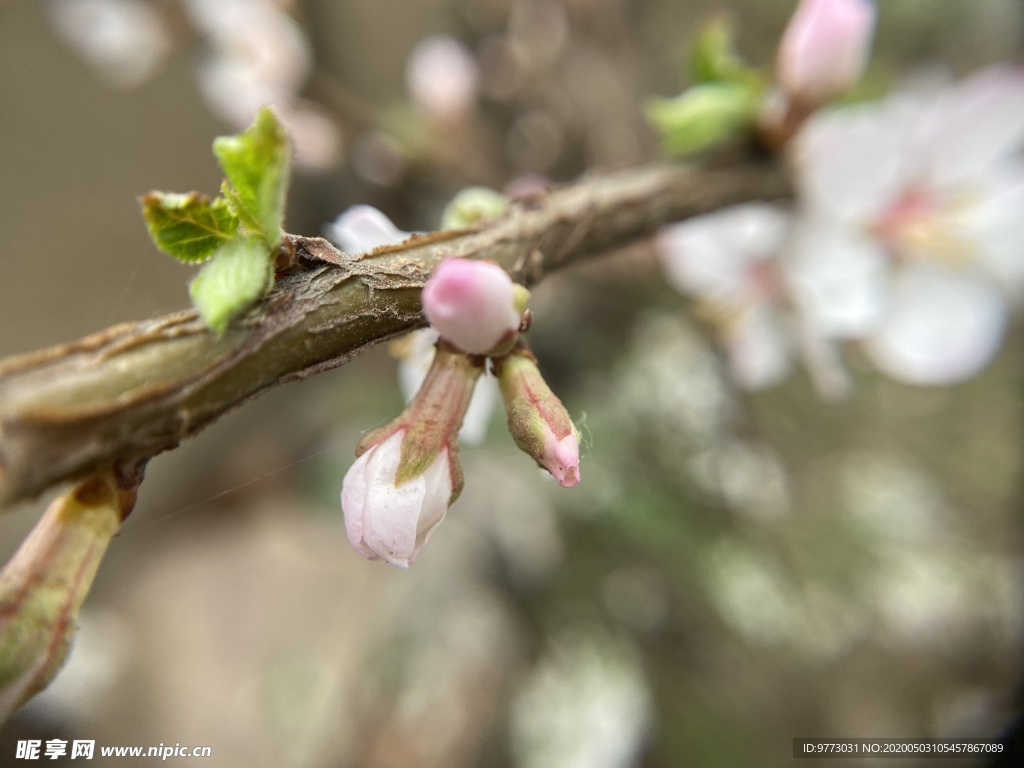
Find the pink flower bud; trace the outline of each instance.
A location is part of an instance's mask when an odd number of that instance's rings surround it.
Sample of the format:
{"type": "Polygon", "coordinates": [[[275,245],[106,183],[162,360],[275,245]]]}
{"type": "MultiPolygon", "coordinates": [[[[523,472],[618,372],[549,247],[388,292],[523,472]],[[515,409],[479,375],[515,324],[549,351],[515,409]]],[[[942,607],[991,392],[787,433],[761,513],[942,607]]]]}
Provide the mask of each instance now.
{"type": "Polygon", "coordinates": [[[356,450],[357,459],[345,476],[341,493],[341,502],[350,543],[366,558],[384,560],[403,569],[408,568],[446,514],[448,508],[461,492],[463,481],[457,454],[456,439],[482,368],[465,355],[438,348],[430,369],[418,392],[400,416],[389,425],[365,436],[356,450]]]}
{"type": "Polygon", "coordinates": [[[791,98],[812,107],[821,104],[840,94],[855,83],[863,73],[870,48],[877,11],[870,0],[801,0],[784,33],[778,50],[777,77],[783,88],[791,98]]]}
{"type": "Polygon", "coordinates": [[[517,306],[517,297],[514,284],[505,272],[494,263],[458,258],[449,258],[440,263],[423,289],[422,302],[427,319],[445,340],[466,353],[482,355],[490,353],[501,343],[510,343],[518,331],[523,313],[517,306]]]}
{"type": "Polygon", "coordinates": [[[497,364],[499,380],[507,409],[509,430],[516,444],[552,475],[564,487],[574,487],[580,481],[578,433],[563,404],[552,392],[543,378],[531,354],[523,349],[518,349],[497,364]]]}
{"type": "Polygon", "coordinates": [[[362,555],[370,559],[383,559],[393,565],[406,569],[444,518],[452,498],[453,489],[449,448],[443,448],[423,473],[403,483],[395,482],[400,466],[406,430],[399,430],[361,455],[345,475],[341,498],[349,540],[362,555]]]}

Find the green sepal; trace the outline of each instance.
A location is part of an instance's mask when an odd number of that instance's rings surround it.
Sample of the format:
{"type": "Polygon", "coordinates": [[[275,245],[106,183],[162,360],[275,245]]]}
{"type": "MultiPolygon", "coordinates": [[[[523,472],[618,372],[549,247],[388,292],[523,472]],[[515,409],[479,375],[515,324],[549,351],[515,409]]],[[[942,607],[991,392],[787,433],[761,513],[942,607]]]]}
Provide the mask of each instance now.
{"type": "Polygon", "coordinates": [[[697,83],[720,82],[729,82],[751,84],[759,84],[762,76],[746,63],[736,51],[734,43],[735,35],[733,25],[727,16],[722,15],[714,18],[700,28],[694,41],[693,50],[690,62],[690,74],[697,83]]]}
{"type": "Polygon", "coordinates": [[[269,247],[274,248],[281,240],[291,152],[291,146],[286,132],[271,109],[264,107],[257,115],[252,125],[244,132],[238,135],[218,137],[213,144],[213,151],[226,176],[227,182],[222,191],[232,210],[248,232],[261,236],[269,247]]]}
{"type": "Polygon", "coordinates": [[[262,239],[254,237],[240,237],[229,241],[219,248],[211,260],[190,283],[189,292],[193,302],[208,326],[219,333],[225,330],[230,321],[264,295],[269,288],[273,277],[271,251],[262,239]]]}
{"type": "Polygon", "coordinates": [[[673,99],[654,99],[646,106],[646,116],[661,135],[663,150],[671,156],[680,157],[698,152],[742,135],[753,129],[759,102],[760,89],[750,84],[732,82],[718,82],[698,84],[673,99]]]}
{"type": "Polygon", "coordinates": [[[223,198],[218,198],[212,201],[208,197],[195,193],[184,194],[152,192],[140,198],[143,214],[149,233],[157,247],[163,252],[183,263],[196,264],[208,260],[218,248],[237,233],[238,221],[223,198]]]}

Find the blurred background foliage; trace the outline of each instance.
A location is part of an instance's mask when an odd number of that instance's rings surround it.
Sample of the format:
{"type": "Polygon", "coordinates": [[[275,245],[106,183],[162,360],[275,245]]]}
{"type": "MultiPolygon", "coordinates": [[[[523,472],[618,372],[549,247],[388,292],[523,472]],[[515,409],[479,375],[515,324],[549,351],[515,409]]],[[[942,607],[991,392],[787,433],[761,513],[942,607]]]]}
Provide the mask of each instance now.
{"type": "MultiPolygon", "coordinates": [[[[914,389],[884,378],[850,353],[856,395],[839,403],[822,403],[805,375],[753,397],[735,390],[703,329],[661,279],[649,245],[641,245],[553,275],[535,291],[532,341],[548,379],[580,423],[587,445],[578,489],[559,489],[514,448],[495,414],[488,442],[463,451],[467,488],[437,535],[408,574],[361,559],[346,542],[337,493],[359,435],[389,420],[401,405],[392,360],[382,347],[333,372],[271,392],[150,465],[137,508],[102,565],[70,663],[52,687],[0,729],[0,764],[12,763],[16,738],[89,738],[100,744],[209,744],[215,766],[769,766],[789,764],[793,736],[992,737],[1018,712],[1022,629],[1021,334],[1013,331],[1000,358],[979,377],[954,388],[914,389]]],[[[502,187],[527,173],[565,182],[591,169],[627,166],[654,158],[656,142],[640,115],[645,96],[679,92],[692,28],[717,10],[734,14],[747,57],[768,67],[791,1],[552,0],[297,0],[279,3],[306,29],[313,64],[302,91],[337,130],[326,161],[295,175],[288,214],[288,231],[311,235],[355,202],[376,204],[406,230],[433,228],[449,197],[470,182],[502,187]],[[406,60],[417,41],[430,34],[453,34],[478,56],[481,95],[457,124],[431,123],[409,105],[404,84],[406,60]]],[[[13,0],[0,7],[0,236],[5,260],[0,292],[0,354],[18,353],[187,306],[186,274],[148,243],[135,198],[150,189],[215,191],[219,175],[208,149],[213,136],[233,131],[202,100],[194,74],[209,51],[176,2],[155,2],[167,24],[168,54],[150,78],[130,89],[105,86],[57,32],[52,4],[13,0]]],[[[959,73],[1022,55],[1024,11],[1015,0],[902,0],[882,4],[875,59],[865,89],[879,91],[917,66],[939,63],[959,73]]],[[[11,553],[44,506],[44,499],[0,517],[0,551],[11,553]]]]}

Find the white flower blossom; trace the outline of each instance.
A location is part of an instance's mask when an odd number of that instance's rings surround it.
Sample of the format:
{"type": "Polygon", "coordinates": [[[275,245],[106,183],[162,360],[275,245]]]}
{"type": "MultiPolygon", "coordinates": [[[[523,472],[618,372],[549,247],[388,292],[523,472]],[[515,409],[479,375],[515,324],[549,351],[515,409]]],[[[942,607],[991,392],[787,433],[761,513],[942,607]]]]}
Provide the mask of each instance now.
{"type": "Polygon", "coordinates": [[[140,85],[152,76],[170,49],[170,39],[161,16],[155,8],[149,4],[130,0],[51,0],[45,5],[51,20],[59,34],[78,50],[101,78],[111,86],[128,88],[140,85]]]}
{"type": "Polygon", "coordinates": [[[696,313],[714,326],[727,353],[732,375],[742,387],[758,389],[779,383],[791,371],[793,355],[798,346],[792,318],[783,307],[785,281],[775,257],[784,245],[790,226],[790,213],[778,206],[754,203],[742,205],[692,219],[664,228],[656,240],[656,248],[670,283],[680,292],[697,298],[696,313]]]}
{"type": "Polygon", "coordinates": [[[1004,66],[987,69],[956,86],[929,93],[902,92],[881,103],[834,110],[811,119],[794,147],[803,212],[787,256],[790,260],[795,302],[804,312],[821,321],[820,331],[827,337],[865,339],[867,351],[882,371],[913,384],[948,384],[971,377],[997,353],[1007,322],[1009,306],[1024,290],[1024,169],[1019,152],[1024,142],[1024,68],[1004,66]]]}
{"type": "Polygon", "coordinates": [[[479,80],[479,73],[475,59],[461,42],[449,36],[432,36],[419,40],[407,60],[405,77],[407,90],[414,104],[427,115],[440,121],[458,119],[468,111],[475,99],[479,80]]]}

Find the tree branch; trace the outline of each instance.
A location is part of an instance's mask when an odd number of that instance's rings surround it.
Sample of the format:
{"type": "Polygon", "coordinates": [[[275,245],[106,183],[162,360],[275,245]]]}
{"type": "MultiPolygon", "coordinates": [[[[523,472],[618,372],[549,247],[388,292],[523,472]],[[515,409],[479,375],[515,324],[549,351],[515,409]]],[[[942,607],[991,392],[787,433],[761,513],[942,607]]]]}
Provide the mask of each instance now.
{"type": "Polygon", "coordinates": [[[433,233],[360,256],[342,254],[322,238],[287,237],[297,259],[295,268],[279,279],[270,295],[222,336],[208,331],[193,310],[180,312],[159,319],[118,325],[79,341],[0,361],[0,504],[35,495],[55,484],[109,466],[131,472],[151,457],[191,437],[225,413],[271,387],[339,366],[371,345],[421,325],[420,289],[438,261],[449,256],[489,259],[503,266],[516,280],[528,285],[579,257],[603,252],[653,234],[661,225],[743,201],[773,199],[790,195],[789,182],[776,165],[750,163],[709,169],[657,166],[586,178],[571,186],[515,203],[506,215],[477,230],[433,233]]]}

